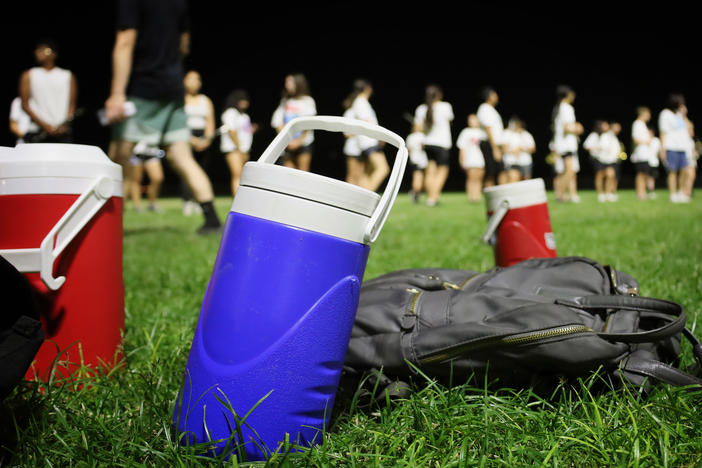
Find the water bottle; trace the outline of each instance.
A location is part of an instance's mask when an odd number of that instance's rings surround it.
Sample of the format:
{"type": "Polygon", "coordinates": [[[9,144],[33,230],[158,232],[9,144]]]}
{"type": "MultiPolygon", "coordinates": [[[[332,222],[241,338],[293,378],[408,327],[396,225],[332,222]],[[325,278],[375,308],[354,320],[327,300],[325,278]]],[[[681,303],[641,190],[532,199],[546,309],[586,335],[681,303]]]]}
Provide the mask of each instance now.
{"type": "Polygon", "coordinates": [[[379,126],[353,119],[331,116],[298,117],[287,124],[257,161],[246,163],[225,227],[198,321],[174,413],[174,426],[181,435],[181,443],[213,443],[212,453],[226,457],[236,453],[240,460],[264,460],[287,440],[295,448],[319,444],[328,425],[354,320],[362,281],[371,243],[377,238],[398,192],[408,157],[403,138],[379,126]],[[399,148],[383,195],[339,180],[274,164],[297,131],[322,130],[370,136],[399,148]]]}

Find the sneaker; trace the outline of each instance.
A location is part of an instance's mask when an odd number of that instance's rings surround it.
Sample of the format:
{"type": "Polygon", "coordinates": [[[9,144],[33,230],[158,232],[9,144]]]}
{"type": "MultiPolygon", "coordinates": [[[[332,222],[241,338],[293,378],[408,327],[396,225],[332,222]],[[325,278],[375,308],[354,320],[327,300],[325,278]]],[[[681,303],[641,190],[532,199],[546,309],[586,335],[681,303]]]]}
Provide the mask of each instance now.
{"type": "Polygon", "coordinates": [[[162,213],[163,211],[163,210],[158,204],[154,203],[150,204],[149,203],[148,209],[149,211],[158,213],[162,213]]]}
{"type": "Polygon", "coordinates": [[[675,192],[677,193],[671,193],[670,196],[670,201],[673,203],[678,203],[680,202],[679,193],[675,192]]]}
{"type": "Polygon", "coordinates": [[[607,194],[607,200],[611,202],[615,202],[618,201],[618,195],[613,193],[609,193],[611,194],[607,194]]]}
{"type": "Polygon", "coordinates": [[[606,194],[602,193],[599,193],[597,197],[599,202],[605,202],[607,201],[607,197],[606,194]]]}
{"type": "Polygon", "coordinates": [[[415,190],[410,190],[409,193],[411,199],[414,204],[417,204],[419,201],[419,193],[414,191],[415,190]]]}
{"type": "Polygon", "coordinates": [[[438,205],[438,201],[432,200],[427,200],[426,205],[429,207],[434,207],[438,205]]]}
{"type": "Polygon", "coordinates": [[[581,202],[580,197],[576,194],[575,194],[570,197],[570,201],[573,203],[579,203],[581,202]]]}
{"type": "Polygon", "coordinates": [[[655,192],[652,192],[648,194],[648,199],[654,200],[657,199],[657,196],[655,192]]]}
{"type": "Polygon", "coordinates": [[[139,205],[141,206],[134,206],[134,211],[138,213],[140,213],[144,212],[144,210],[143,206],[139,205]]]}
{"type": "Polygon", "coordinates": [[[183,207],[183,215],[186,216],[190,216],[194,214],[193,209],[193,205],[192,201],[189,200],[184,202],[183,207]]]}

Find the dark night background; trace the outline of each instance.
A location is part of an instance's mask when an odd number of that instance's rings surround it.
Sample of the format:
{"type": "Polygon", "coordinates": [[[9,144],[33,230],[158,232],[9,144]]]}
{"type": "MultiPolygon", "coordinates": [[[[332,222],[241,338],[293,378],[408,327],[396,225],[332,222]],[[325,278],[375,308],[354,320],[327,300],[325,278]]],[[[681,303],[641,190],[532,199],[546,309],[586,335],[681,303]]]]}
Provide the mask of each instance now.
{"type": "MultiPolygon", "coordinates": [[[[306,74],[320,114],[342,115],[342,102],[355,78],[365,77],[373,83],[375,92],[371,100],[381,125],[405,137],[411,128],[403,114],[413,114],[428,83],[438,83],[454,108],[453,141],[465,125],[467,114],[477,111],[479,88],[488,84],[496,88],[501,98],[497,108],[505,121],[514,114],[521,116],[536,139],[535,174],[550,183],[551,169],[544,161],[550,136],[549,121],[557,84],[569,84],[576,90],[575,113],[588,132],[597,117],[621,122],[623,128],[620,139],[630,147],[630,129],[637,105],[648,105],[656,118],[670,92],[684,93],[693,123],[700,108],[698,17],[693,6],[679,2],[649,6],[640,2],[593,3],[491,2],[287,2],[283,4],[266,2],[190,1],[192,46],[185,66],[201,71],[204,92],[214,100],[218,119],[225,96],[233,88],[246,88],[251,96],[250,118],[259,125],[250,156],[255,160],[275,135],[268,122],[277,104],[285,75],[296,71],[306,74]]],[[[21,71],[33,65],[33,48],[37,37],[54,36],[60,47],[58,64],[75,72],[79,87],[78,106],[86,110],[75,124],[76,142],[107,148],[109,133],[96,122],[95,114],[108,96],[114,35],[114,1],[5,2],[1,30],[3,47],[2,102],[8,115],[21,71]]],[[[345,171],[341,135],[317,132],[313,171],[342,179],[345,171]]],[[[229,175],[216,143],[209,171],[218,194],[227,195],[229,175]]],[[[456,164],[457,149],[446,190],[463,190],[464,176],[456,164]]],[[[591,188],[591,172],[585,151],[581,151],[580,187],[591,188]]],[[[631,187],[633,172],[627,160],[622,167],[622,187],[631,187]]],[[[164,194],[170,193],[178,180],[168,171],[164,194]]],[[[3,147],[15,144],[8,130],[1,132],[3,147]]],[[[387,154],[392,163],[394,150],[387,154]]]]}

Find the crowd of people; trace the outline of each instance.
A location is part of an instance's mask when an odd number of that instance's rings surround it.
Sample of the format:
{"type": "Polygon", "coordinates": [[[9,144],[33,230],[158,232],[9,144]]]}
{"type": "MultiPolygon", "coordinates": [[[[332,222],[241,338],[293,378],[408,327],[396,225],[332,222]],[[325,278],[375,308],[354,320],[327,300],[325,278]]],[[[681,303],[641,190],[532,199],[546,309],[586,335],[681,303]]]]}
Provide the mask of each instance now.
{"type": "MultiPolygon", "coordinates": [[[[142,197],[146,194],[148,210],[159,211],[157,200],[164,177],[162,160],[167,160],[180,177],[184,215],[202,214],[206,220],[199,232],[218,231],[222,226],[212,205],[214,194],[208,172],[214,152],[220,152],[229,170],[231,195],[235,194],[258,127],[248,115],[250,100],[247,90],[234,88],[228,95],[218,116],[211,98],[202,93],[202,78],[197,70],[183,70],[182,59],[188,52],[189,34],[179,19],[185,10],[157,2],[145,11],[120,10],[112,58],[113,69],[110,94],[105,103],[103,122],[112,128],[108,156],[123,166],[124,194],[132,199],[134,210],[142,211],[142,197]]],[[[616,202],[621,165],[630,148],[630,160],[635,168],[635,188],[638,199],[653,198],[660,169],[664,169],[670,200],[676,203],[690,202],[694,185],[697,155],[693,126],[682,95],[673,93],[655,122],[649,107],[638,107],[631,129],[632,142],[628,145],[620,140],[621,123],[597,120],[589,132],[575,116],[575,90],[561,85],[556,90],[551,122],[552,135],[547,160],[553,167],[553,188],[558,201],[578,203],[578,174],[581,168],[580,147],[593,167],[595,191],[600,202],[616,202]]],[[[458,164],[465,173],[465,190],[469,203],[480,203],[484,187],[530,179],[533,173],[536,142],[521,117],[512,115],[505,121],[498,110],[499,94],[493,87],[482,88],[480,105],[467,116],[455,140],[452,134],[454,111],[439,85],[429,84],[411,119],[411,130],[406,138],[410,161],[411,184],[410,195],[416,204],[424,195],[426,206],[437,206],[448,178],[454,145],[458,150],[458,164]]],[[[41,39],[35,46],[36,65],[20,75],[18,96],[10,106],[10,129],[19,142],[72,142],[71,122],[79,114],[76,107],[77,81],[72,72],[57,65],[58,48],[52,40],[41,39]]],[[[345,159],[346,181],[373,191],[379,190],[391,171],[381,142],[365,136],[345,135],[342,151],[345,159]]],[[[271,113],[270,126],[279,132],[294,117],[316,115],[318,110],[305,75],[298,73],[285,76],[279,105],[271,113]]],[[[372,104],[373,86],[369,80],[358,78],[343,102],[344,116],[378,125],[378,118],[372,104]]],[[[304,171],[310,171],[315,139],[313,130],[296,134],[278,163],[304,171]]]]}

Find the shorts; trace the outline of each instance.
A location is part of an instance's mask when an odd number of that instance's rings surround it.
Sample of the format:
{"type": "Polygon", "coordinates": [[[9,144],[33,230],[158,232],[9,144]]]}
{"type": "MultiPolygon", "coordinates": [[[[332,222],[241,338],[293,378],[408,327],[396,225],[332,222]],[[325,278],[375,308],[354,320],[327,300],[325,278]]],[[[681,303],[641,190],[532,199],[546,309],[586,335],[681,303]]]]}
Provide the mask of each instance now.
{"type": "Polygon", "coordinates": [[[480,144],[480,148],[483,154],[485,162],[485,177],[493,177],[497,176],[500,172],[504,171],[504,165],[502,161],[495,161],[491,144],[486,140],[482,140],[480,144]]]}
{"type": "Polygon", "coordinates": [[[599,160],[593,157],[592,159],[592,163],[593,169],[595,172],[601,171],[611,167],[616,169],[617,165],[617,163],[606,163],[599,160]]]}
{"type": "Polygon", "coordinates": [[[635,170],[636,173],[642,173],[647,175],[651,175],[652,173],[652,169],[650,165],[647,161],[642,161],[638,162],[633,163],[635,170]]]}
{"type": "Polygon", "coordinates": [[[522,178],[526,179],[530,179],[532,175],[532,165],[523,165],[515,164],[508,167],[507,166],[507,170],[514,170],[518,171],[522,178]]]}
{"type": "Polygon", "coordinates": [[[441,166],[445,166],[449,165],[450,157],[450,153],[448,149],[439,146],[433,145],[425,145],[424,148],[428,161],[435,161],[437,165],[441,166]]]}
{"type": "Polygon", "coordinates": [[[184,109],[184,100],[152,100],[135,97],[131,97],[127,99],[135,104],[136,112],[133,116],[112,125],[112,135],[114,139],[135,142],[143,142],[150,145],[168,145],[176,142],[189,141],[191,133],[187,125],[187,119],[184,109]]]}
{"type": "Polygon", "coordinates": [[[677,172],[687,167],[689,162],[686,153],[682,151],[678,151],[666,150],[666,167],[669,172],[677,172]]]}
{"type": "Polygon", "coordinates": [[[370,147],[362,150],[359,157],[363,159],[367,159],[372,153],[378,153],[378,152],[382,153],[383,151],[381,147],[377,145],[370,147]]]}
{"type": "Polygon", "coordinates": [[[285,160],[296,157],[302,154],[312,154],[313,144],[301,146],[294,150],[286,149],[282,157],[285,160]]]}

